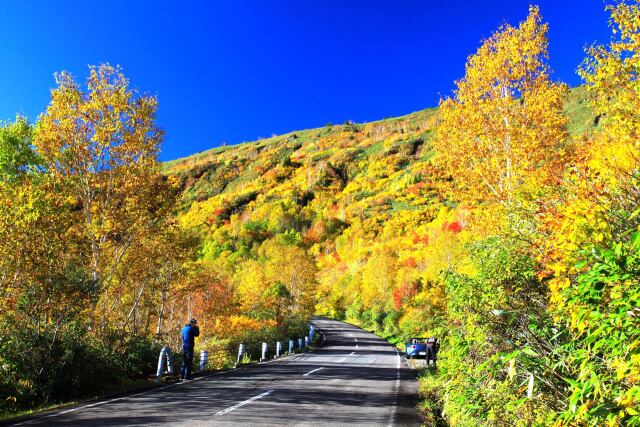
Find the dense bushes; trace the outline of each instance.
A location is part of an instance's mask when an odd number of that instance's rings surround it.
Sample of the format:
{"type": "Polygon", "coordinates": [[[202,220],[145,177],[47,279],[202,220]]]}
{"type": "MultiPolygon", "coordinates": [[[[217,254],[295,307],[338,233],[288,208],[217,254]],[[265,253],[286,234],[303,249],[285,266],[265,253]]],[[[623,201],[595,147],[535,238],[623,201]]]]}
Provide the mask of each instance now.
{"type": "Polygon", "coordinates": [[[446,288],[449,299],[444,319],[446,332],[443,337],[438,373],[429,373],[423,381],[423,390],[432,400],[429,404],[443,411],[453,425],[520,425],[525,426],[542,424],[553,409],[559,396],[544,383],[549,375],[545,359],[548,355],[550,318],[544,306],[545,296],[544,288],[533,273],[534,263],[519,244],[504,239],[492,238],[469,245],[470,260],[477,267],[474,276],[450,272],[446,277],[446,288]],[[536,393],[529,394],[528,385],[533,374],[536,393]]]}
{"type": "Polygon", "coordinates": [[[5,397],[0,403],[0,412],[10,412],[21,409],[94,395],[133,379],[145,377],[154,370],[160,346],[151,339],[140,337],[134,337],[121,344],[109,343],[90,338],[85,327],[74,322],[57,331],[51,327],[34,328],[19,320],[7,319],[0,326],[0,395],[5,397]]]}
{"type": "Polygon", "coordinates": [[[636,404],[640,397],[640,235],[635,229],[622,235],[620,240],[583,253],[583,258],[575,267],[574,285],[563,289],[564,305],[554,310],[546,310],[548,298],[545,285],[533,273],[536,264],[518,246],[501,239],[491,239],[470,245],[469,250],[478,272],[472,276],[451,272],[445,277],[449,301],[443,323],[442,347],[437,371],[429,370],[421,378],[421,391],[426,400],[421,405],[424,417],[434,424],[446,421],[453,425],[529,426],[534,425],[640,425],[640,414],[636,404]]]}
{"type": "Polygon", "coordinates": [[[630,238],[614,243],[606,248],[585,253],[585,259],[576,267],[583,272],[576,277],[575,286],[567,288],[564,292],[566,307],[560,315],[570,332],[570,339],[561,350],[567,355],[569,370],[569,405],[560,416],[568,423],[579,423],[640,426],[640,410],[637,405],[640,400],[640,231],[632,234],[624,233],[630,238]]]}

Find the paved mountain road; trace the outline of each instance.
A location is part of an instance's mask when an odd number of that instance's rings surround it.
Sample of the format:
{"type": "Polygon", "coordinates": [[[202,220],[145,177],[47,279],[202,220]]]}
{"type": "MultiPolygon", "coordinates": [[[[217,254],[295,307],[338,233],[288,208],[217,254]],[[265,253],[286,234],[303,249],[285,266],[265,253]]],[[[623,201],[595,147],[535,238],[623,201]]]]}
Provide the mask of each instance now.
{"type": "Polygon", "coordinates": [[[24,422],[18,425],[63,426],[92,425],[291,425],[420,425],[415,407],[417,400],[417,385],[413,371],[408,368],[402,355],[380,338],[349,324],[321,318],[313,321],[317,329],[325,334],[325,342],[317,350],[273,361],[199,378],[193,381],[175,384],[116,399],[101,401],[56,412],[24,422]]]}

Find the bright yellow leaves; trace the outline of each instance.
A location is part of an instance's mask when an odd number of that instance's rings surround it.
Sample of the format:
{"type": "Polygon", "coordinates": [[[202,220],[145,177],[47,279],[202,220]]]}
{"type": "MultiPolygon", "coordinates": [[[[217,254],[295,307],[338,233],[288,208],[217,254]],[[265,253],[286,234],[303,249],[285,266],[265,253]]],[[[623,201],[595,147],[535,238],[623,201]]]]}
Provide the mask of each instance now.
{"type": "Polygon", "coordinates": [[[76,198],[82,211],[83,225],[79,231],[86,236],[91,254],[91,268],[94,278],[102,282],[106,277],[106,271],[112,270],[122,257],[123,252],[136,232],[144,229],[149,220],[148,213],[157,202],[153,187],[157,169],[156,156],[163,133],[155,124],[157,101],[154,97],[138,97],[129,89],[127,80],[119,69],[106,65],[91,67],[87,85],[88,92],[84,92],[68,72],[55,75],[58,87],[52,90],[51,102],[39,119],[34,140],[37,153],[41,156],[48,171],[60,187],[76,198]]]}
{"type": "Polygon", "coordinates": [[[602,132],[597,139],[591,155],[589,165],[609,184],[616,186],[624,185],[623,181],[628,174],[638,168],[640,159],[640,119],[637,114],[640,109],[640,87],[638,83],[640,64],[640,1],[622,2],[616,5],[607,7],[611,14],[611,24],[614,36],[609,46],[593,46],[588,51],[589,56],[585,61],[580,73],[588,84],[589,91],[593,95],[597,112],[602,118],[602,132]]]}
{"type": "Polygon", "coordinates": [[[507,25],[489,38],[467,63],[465,77],[458,81],[454,99],[445,99],[441,104],[441,121],[434,144],[439,161],[453,178],[462,194],[473,200],[493,200],[507,203],[521,190],[529,185],[547,181],[562,157],[563,143],[567,140],[566,119],[562,113],[563,96],[566,92],[566,86],[551,82],[547,64],[547,25],[543,23],[538,9],[532,6],[529,17],[516,28],[507,25]]]}
{"type": "Polygon", "coordinates": [[[640,136],[639,131],[640,121],[637,116],[637,112],[640,107],[640,88],[637,83],[640,60],[640,2],[636,1],[623,2],[607,8],[611,14],[611,24],[614,34],[614,38],[608,47],[602,46],[593,46],[588,51],[589,56],[585,61],[580,73],[589,85],[589,89],[595,97],[598,112],[603,115],[603,122],[612,139],[617,139],[624,143],[637,144],[640,136]]]}
{"type": "Polygon", "coordinates": [[[397,258],[393,251],[393,249],[387,246],[380,246],[374,250],[361,271],[361,280],[360,293],[362,300],[366,307],[371,307],[375,305],[384,306],[390,300],[392,291],[395,284],[395,277],[397,270],[397,258]]]}
{"type": "Polygon", "coordinates": [[[85,90],[67,73],[56,74],[57,87],[51,91],[51,102],[30,133],[23,136],[22,148],[28,148],[31,155],[20,159],[26,165],[16,168],[3,168],[21,176],[21,180],[12,179],[11,187],[0,181],[0,259],[0,289],[7,298],[0,301],[4,314],[11,315],[17,310],[24,310],[25,324],[37,325],[56,324],[60,327],[74,318],[92,327],[92,331],[103,336],[116,332],[123,338],[127,335],[143,335],[154,331],[159,335],[168,329],[165,321],[169,314],[169,300],[175,297],[177,283],[185,273],[184,265],[193,258],[196,240],[175,226],[169,218],[169,210],[173,208],[176,183],[161,178],[156,157],[163,134],[154,121],[158,103],[154,97],[140,96],[132,90],[119,68],[102,65],[90,68],[85,90]],[[26,160],[39,162],[37,168],[28,166],[26,160]],[[21,307],[18,300],[27,301],[21,307]],[[5,269],[4,262],[12,268],[5,269]]]}
{"type": "Polygon", "coordinates": [[[279,327],[283,326],[282,322],[286,319],[296,318],[306,320],[313,312],[316,283],[316,266],[312,259],[305,250],[297,246],[281,244],[274,239],[263,243],[259,250],[259,259],[250,259],[244,260],[237,266],[233,279],[235,286],[234,292],[240,306],[240,312],[253,316],[269,318],[275,316],[279,327]]]}
{"type": "Polygon", "coordinates": [[[568,175],[565,184],[568,190],[563,204],[557,207],[558,213],[549,219],[550,238],[546,241],[547,251],[554,276],[550,284],[552,302],[558,307],[565,308],[562,291],[572,284],[569,277],[577,272],[570,270],[580,256],[579,252],[604,245],[615,239],[621,230],[626,231],[634,219],[617,216],[614,212],[633,212],[637,207],[638,200],[635,196],[637,184],[635,175],[640,167],[640,120],[637,113],[640,109],[640,87],[638,83],[638,71],[640,63],[640,2],[622,2],[609,8],[614,38],[609,46],[594,46],[588,49],[589,56],[585,61],[580,71],[593,98],[596,112],[601,118],[601,125],[591,144],[587,145],[583,161],[575,166],[568,175]]]}

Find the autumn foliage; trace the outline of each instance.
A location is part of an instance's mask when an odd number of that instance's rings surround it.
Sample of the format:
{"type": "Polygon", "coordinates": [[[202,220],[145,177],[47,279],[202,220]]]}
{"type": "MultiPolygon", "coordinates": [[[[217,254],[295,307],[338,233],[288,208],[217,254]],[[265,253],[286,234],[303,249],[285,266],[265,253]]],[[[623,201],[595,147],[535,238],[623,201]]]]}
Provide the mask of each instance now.
{"type": "Polygon", "coordinates": [[[484,42],[477,53],[469,57],[464,78],[456,83],[455,97],[441,102],[441,122],[437,130],[434,146],[446,171],[455,177],[459,189],[477,199],[509,202],[528,184],[537,185],[549,179],[562,160],[568,136],[566,128],[567,120],[563,113],[563,100],[567,86],[552,82],[547,64],[547,25],[543,24],[538,7],[532,7],[528,18],[517,28],[506,25],[484,42]]]}
{"type": "MultiPolygon", "coordinates": [[[[442,100],[439,107],[373,123],[332,125],[215,149],[160,165],[156,157],[163,134],[155,124],[156,98],[135,93],[119,68],[103,65],[91,69],[85,90],[67,73],[58,74],[50,105],[33,126],[21,117],[0,127],[0,370],[0,389],[14,398],[3,405],[26,406],[68,397],[55,386],[72,381],[96,388],[90,377],[68,378],[47,382],[16,343],[32,343],[40,365],[53,377],[55,363],[73,363],[59,353],[79,358],[111,348],[147,361],[159,343],[179,346],[178,329],[189,318],[196,315],[204,333],[198,345],[215,353],[216,366],[228,365],[228,349],[238,344],[299,335],[313,313],[349,320],[397,342],[413,336],[438,336],[443,344],[437,370],[425,370],[420,381],[424,399],[420,408],[427,424],[513,426],[640,425],[640,266],[639,61],[640,2],[624,1],[609,7],[613,37],[609,45],[590,47],[580,71],[586,86],[570,89],[553,79],[548,63],[548,29],[537,6],[517,27],[505,23],[472,54],[452,96],[442,100]],[[10,326],[22,318],[28,332],[18,337],[10,326]]],[[[149,367],[130,364],[127,379],[149,367]]]]}

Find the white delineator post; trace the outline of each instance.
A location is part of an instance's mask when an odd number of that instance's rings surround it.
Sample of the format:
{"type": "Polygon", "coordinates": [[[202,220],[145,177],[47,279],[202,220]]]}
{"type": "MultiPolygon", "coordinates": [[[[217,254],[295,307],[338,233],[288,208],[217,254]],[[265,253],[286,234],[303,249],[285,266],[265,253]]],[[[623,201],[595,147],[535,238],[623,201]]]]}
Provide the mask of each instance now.
{"type": "Polygon", "coordinates": [[[238,365],[242,357],[245,353],[245,348],[244,344],[240,344],[239,347],[237,359],[236,365],[238,365]]]}
{"type": "Polygon", "coordinates": [[[158,384],[161,382],[161,378],[164,373],[166,368],[169,374],[173,375],[173,367],[171,361],[171,355],[170,350],[168,346],[164,346],[161,350],[158,361],[158,366],[156,376],[156,380],[158,384]]]}
{"type": "Polygon", "coordinates": [[[208,353],[206,350],[202,350],[200,354],[200,372],[204,372],[206,368],[207,362],[208,364],[208,353]]]}
{"type": "Polygon", "coordinates": [[[305,336],[305,347],[308,347],[310,342],[309,336],[305,336]]]}
{"type": "Polygon", "coordinates": [[[294,346],[294,341],[290,339],[289,342],[289,348],[288,352],[291,353],[293,352],[294,346]]]}
{"type": "Polygon", "coordinates": [[[278,341],[276,344],[276,353],[275,357],[279,357],[281,355],[282,349],[282,342],[278,341]]]}
{"type": "Polygon", "coordinates": [[[303,342],[302,338],[299,338],[298,341],[298,346],[301,350],[303,347],[303,342]]]}
{"type": "Polygon", "coordinates": [[[265,344],[263,341],[262,346],[262,352],[261,361],[266,360],[266,355],[268,347],[266,342],[265,344]]]}

